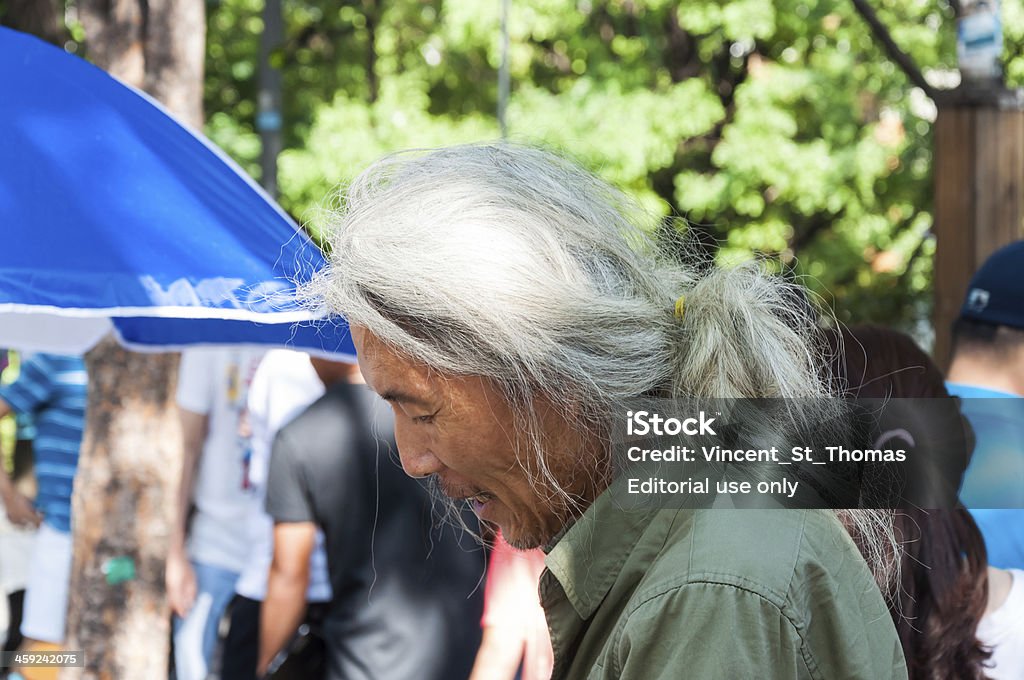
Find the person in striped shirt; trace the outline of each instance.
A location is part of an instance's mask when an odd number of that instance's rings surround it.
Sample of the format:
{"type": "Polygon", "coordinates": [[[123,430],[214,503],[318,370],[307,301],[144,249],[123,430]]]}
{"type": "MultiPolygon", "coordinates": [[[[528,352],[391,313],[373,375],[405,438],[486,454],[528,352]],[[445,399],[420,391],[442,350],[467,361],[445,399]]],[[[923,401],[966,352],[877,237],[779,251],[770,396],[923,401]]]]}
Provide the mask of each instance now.
{"type": "Polygon", "coordinates": [[[17,525],[39,526],[31,559],[31,572],[26,594],[21,631],[26,639],[23,648],[31,648],[35,641],[60,645],[64,639],[65,618],[72,549],[71,528],[71,496],[82,438],[86,405],[86,369],[81,357],[38,353],[23,360],[18,378],[11,384],[0,386],[0,417],[12,413],[32,416],[36,429],[34,449],[37,496],[33,504],[15,488],[6,472],[0,469],[0,498],[11,522],[17,525]]]}

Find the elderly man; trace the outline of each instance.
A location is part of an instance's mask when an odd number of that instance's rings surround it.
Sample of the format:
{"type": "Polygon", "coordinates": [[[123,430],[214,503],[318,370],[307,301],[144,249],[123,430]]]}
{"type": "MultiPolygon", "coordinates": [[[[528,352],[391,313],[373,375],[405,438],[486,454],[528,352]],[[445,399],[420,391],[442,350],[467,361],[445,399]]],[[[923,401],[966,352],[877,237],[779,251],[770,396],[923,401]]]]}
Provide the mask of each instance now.
{"type": "MultiPolygon", "coordinates": [[[[548,553],[540,590],[555,650],[554,678],[905,678],[907,673],[895,632],[869,568],[834,513],[821,511],[704,511],[650,507],[624,511],[612,493],[611,435],[615,417],[636,397],[826,397],[811,344],[813,323],[791,304],[792,291],[754,267],[727,270],[687,268],[663,259],[645,235],[654,224],[637,221],[642,213],[614,190],[566,161],[533,149],[500,145],[462,147],[384,159],[355,180],[334,229],[331,265],[314,290],[350,322],[365,381],[394,408],[396,439],[404,468],[411,476],[434,478],[448,498],[467,502],[517,548],[544,546],[548,553]]],[[[885,536],[856,531],[866,555],[893,555],[885,536]]],[[[847,526],[885,526],[884,512],[868,518],[847,512],[847,526]]]]}

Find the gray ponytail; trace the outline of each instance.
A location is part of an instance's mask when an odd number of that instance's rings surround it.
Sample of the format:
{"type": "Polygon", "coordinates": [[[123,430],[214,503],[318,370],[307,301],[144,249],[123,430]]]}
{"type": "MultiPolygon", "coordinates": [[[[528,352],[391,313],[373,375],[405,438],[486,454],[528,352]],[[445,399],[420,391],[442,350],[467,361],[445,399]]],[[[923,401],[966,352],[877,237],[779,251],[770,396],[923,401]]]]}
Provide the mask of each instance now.
{"type": "Polygon", "coordinates": [[[802,296],[795,286],[769,276],[755,262],[729,269],[711,268],[686,294],[684,322],[691,336],[679,345],[680,356],[673,387],[674,395],[733,398],[792,397],[828,397],[828,387],[815,377],[822,358],[816,333],[816,321],[809,306],[800,304],[802,296]]]}

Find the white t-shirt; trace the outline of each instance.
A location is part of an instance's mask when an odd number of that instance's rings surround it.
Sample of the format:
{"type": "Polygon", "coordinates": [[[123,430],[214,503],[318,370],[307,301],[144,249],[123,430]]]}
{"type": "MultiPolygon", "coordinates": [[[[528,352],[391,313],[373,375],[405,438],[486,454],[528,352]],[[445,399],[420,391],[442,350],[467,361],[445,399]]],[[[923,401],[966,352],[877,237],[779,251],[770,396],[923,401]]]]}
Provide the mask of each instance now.
{"type": "Polygon", "coordinates": [[[1024,677],[1024,570],[1011,568],[1012,583],[1007,598],[1000,607],[982,618],[976,630],[977,639],[984,645],[992,648],[992,655],[987,662],[985,673],[991,680],[1019,680],[1024,677]]]}
{"type": "MultiPolygon", "coordinates": [[[[305,353],[288,350],[273,350],[267,354],[256,373],[249,392],[248,405],[250,422],[252,427],[252,454],[249,471],[254,490],[252,507],[249,514],[247,532],[249,547],[246,563],[236,587],[236,592],[245,597],[262,601],[266,595],[267,580],[273,555],[273,520],[265,511],[266,478],[273,441],[278,431],[323,394],[325,389],[305,353]]],[[[323,534],[318,529],[316,547],[310,559],[310,580],[306,599],[311,602],[325,602],[332,599],[323,534]]]]}
{"type": "Polygon", "coordinates": [[[208,430],[197,472],[193,496],[196,511],[192,519],[187,546],[188,554],[194,561],[234,571],[241,571],[249,550],[244,529],[251,504],[252,489],[247,470],[250,456],[245,419],[249,386],[264,352],[260,350],[232,348],[199,348],[182,352],[176,403],[183,409],[208,416],[208,430]]]}

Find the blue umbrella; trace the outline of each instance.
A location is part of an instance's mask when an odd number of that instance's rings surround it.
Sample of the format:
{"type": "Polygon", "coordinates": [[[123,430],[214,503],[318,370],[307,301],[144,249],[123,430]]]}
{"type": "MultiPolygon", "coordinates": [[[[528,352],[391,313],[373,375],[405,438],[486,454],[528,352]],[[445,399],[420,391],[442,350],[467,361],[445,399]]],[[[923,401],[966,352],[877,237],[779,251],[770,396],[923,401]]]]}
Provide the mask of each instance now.
{"type": "Polygon", "coordinates": [[[319,250],[274,202],[215,146],[174,119],[157,102],[84,61],[28,35],[0,28],[0,333],[0,346],[74,353],[85,351],[111,329],[126,346],[139,349],[170,349],[199,344],[285,345],[313,351],[355,355],[344,321],[321,319],[295,299],[295,288],[325,263],[319,250]]]}

